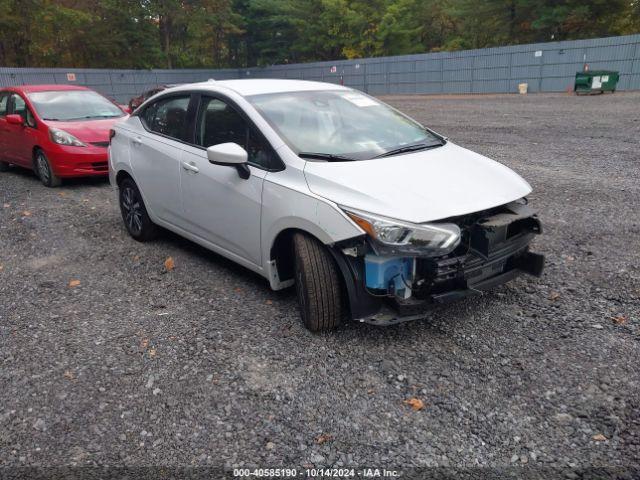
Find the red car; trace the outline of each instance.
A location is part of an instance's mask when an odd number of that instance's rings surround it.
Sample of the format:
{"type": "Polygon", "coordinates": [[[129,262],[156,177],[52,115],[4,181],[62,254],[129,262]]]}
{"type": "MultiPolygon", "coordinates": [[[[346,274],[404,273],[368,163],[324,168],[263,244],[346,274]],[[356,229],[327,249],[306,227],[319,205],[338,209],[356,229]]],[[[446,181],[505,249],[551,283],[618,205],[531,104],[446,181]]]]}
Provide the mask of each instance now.
{"type": "Polygon", "coordinates": [[[45,186],[52,187],[60,185],[62,178],[90,176],[104,176],[108,174],[108,163],[107,150],[109,143],[109,132],[112,126],[126,115],[122,109],[100,94],[85,87],[65,85],[32,85],[5,88],[0,91],[0,171],[6,171],[10,163],[34,170],[45,186]]]}

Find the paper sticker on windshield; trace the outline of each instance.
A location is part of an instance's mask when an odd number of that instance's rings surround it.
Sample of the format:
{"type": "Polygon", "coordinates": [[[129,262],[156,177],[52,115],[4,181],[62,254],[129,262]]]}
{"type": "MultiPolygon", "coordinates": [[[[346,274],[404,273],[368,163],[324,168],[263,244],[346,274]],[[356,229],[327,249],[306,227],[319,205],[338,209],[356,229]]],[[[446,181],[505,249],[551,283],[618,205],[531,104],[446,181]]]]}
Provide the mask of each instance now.
{"type": "Polygon", "coordinates": [[[343,98],[360,107],[377,106],[377,102],[370,98],[361,94],[355,93],[349,93],[344,95],[343,94],[343,98]]]}

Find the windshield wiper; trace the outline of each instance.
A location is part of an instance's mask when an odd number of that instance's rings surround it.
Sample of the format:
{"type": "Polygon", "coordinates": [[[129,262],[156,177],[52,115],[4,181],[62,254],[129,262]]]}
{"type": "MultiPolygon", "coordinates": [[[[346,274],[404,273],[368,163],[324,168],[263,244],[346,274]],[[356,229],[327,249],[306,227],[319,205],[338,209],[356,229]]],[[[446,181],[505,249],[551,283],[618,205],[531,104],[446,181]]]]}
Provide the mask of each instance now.
{"type": "Polygon", "coordinates": [[[396,148],[376,156],[375,158],[379,158],[396,155],[398,154],[427,149],[443,146],[445,143],[444,141],[436,143],[422,143],[414,144],[396,148]]]}
{"type": "Polygon", "coordinates": [[[115,118],[123,116],[121,115],[88,115],[86,116],[78,117],[67,119],[67,121],[71,121],[88,119],[97,118],[115,118]]]}
{"type": "Polygon", "coordinates": [[[357,161],[356,159],[348,157],[343,155],[337,154],[324,153],[308,152],[301,152],[297,155],[302,158],[326,160],[331,162],[350,161],[357,161]]]}

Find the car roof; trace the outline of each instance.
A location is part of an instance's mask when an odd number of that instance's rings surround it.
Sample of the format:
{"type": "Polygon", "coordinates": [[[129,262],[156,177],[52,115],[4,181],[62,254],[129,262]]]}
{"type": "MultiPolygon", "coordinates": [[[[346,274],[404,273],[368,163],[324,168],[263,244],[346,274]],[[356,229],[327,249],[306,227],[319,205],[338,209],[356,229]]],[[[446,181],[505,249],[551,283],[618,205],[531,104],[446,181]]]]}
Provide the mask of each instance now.
{"type": "Polygon", "coordinates": [[[64,91],[91,90],[88,88],[83,86],[77,85],[55,84],[47,84],[43,85],[23,85],[6,88],[9,89],[20,91],[27,93],[33,92],[52,91],[64,91]]]}
{"type": "Polygon", "coordinates": [[[336,84],[312,81],[280,79],[240,79],[238,80],[226,80],[220,81],[210,80],[205,82],[182,85],[178,87],[172,88],[173,91],[197,89],[207,89],[208,86],[212,91],[216,91],[220,87],[232,90],[243,96],[247,96],[272,93],[279,93],[305,91],[332,90],[348,90],[348,88],[336,84]]]}

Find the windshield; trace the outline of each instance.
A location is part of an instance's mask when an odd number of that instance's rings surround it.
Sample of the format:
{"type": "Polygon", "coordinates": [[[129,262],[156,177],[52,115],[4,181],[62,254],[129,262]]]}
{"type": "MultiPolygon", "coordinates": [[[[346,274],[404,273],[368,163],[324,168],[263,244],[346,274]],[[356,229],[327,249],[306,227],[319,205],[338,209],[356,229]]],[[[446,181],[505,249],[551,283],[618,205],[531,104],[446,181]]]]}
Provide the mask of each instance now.
{"type": "Polygon", "coordinates": [[[377,100],[359,92],[347,90],[335,90],[331,91],[308,91],[264,94],[247,97],[252,104],[297,154],[309,158],[314,158],[311,153],[323,154],[325,159],[333,161],[371,159],[402,148],[411,145],[424,148],[442,145],[442,141],[417,123],[377,100]]]}
{"type": "Polygon", "coordinates": [[[104,97],[95,92],[87,90],[72,90],[70,91],[51,91],[35,92],[28,94],[29,98],[38,114],[44,120],[54,120],[65,121],[120,117],[124,115],[123,111],[104,97]]]}

